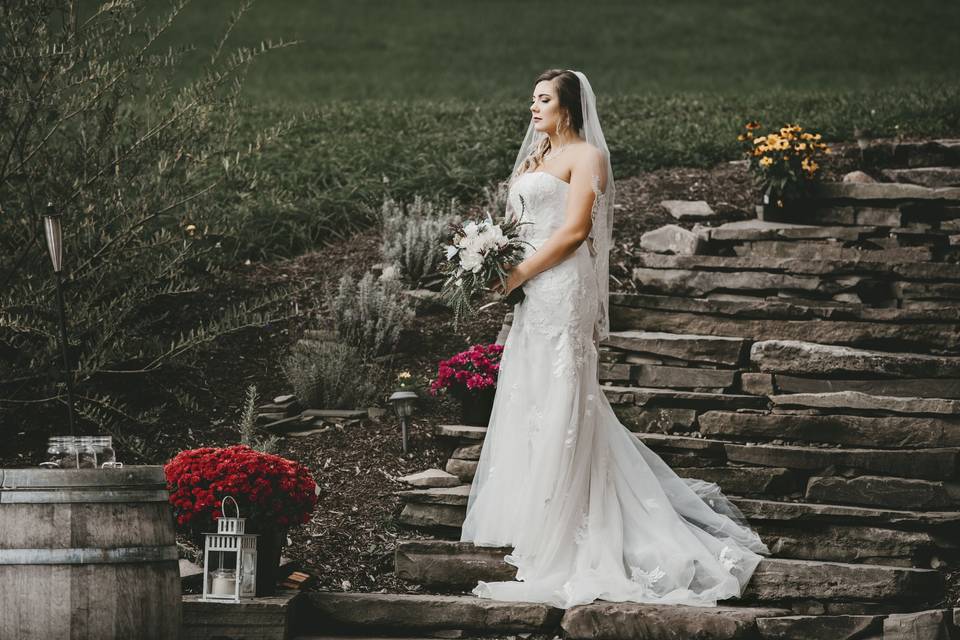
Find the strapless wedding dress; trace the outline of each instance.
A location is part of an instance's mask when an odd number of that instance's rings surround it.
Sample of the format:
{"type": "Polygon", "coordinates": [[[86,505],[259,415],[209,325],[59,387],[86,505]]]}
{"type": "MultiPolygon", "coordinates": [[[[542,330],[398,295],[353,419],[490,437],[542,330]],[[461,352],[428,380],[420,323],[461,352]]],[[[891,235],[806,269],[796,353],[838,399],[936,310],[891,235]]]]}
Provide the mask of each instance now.
{"type": "MultiPolygon", "coordinates": [[[[495,401],[469,497],[461,539],[478,545],[514,547],[504,560],[517,568],[515,581],[479,582],[472,592],[477,596],[510,601],[542,602],[563,608],[599,600],[713,606],[720,600],[739,596],[762,557],[769,550],[715,483],[682,478],[619,422],[598,382],[598,354],[593,332],[598,306],[597,281],[586,241],[568,258],[524,283],[525,299],[515,307],[512,326],[504,345],[495,401]]],[[[525,204],[523,235],[536,249],[563,223],[569,184],[548,172],[523,174],[512,183],[508,197],[513,211],[521,212],[520,195],[525,204]]]]}

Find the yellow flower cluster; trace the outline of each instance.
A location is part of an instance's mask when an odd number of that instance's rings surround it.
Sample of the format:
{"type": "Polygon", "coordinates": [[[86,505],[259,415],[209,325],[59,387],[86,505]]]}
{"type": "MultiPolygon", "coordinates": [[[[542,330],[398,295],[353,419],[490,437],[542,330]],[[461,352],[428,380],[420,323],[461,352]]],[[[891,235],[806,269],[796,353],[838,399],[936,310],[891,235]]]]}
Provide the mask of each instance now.
{"type": "Polygon", "coordinates": [[[754,132],[760,125],[754,121],[745,125],[746,132],[739,135],[738,140],[742,142],[750,141],[752,147],[747,154],[758,160],[760,167],[769,168],[776,162],[790,163],[794,159],[799,159],[802,170],[811,178],[815,175],[820,166],[813,158],[820,153],[831,154],[829,146],[821,141],[821,134],[805,132],[802,126],[790,123],[777,131],[761,136],[754,136],[754,132]]]}

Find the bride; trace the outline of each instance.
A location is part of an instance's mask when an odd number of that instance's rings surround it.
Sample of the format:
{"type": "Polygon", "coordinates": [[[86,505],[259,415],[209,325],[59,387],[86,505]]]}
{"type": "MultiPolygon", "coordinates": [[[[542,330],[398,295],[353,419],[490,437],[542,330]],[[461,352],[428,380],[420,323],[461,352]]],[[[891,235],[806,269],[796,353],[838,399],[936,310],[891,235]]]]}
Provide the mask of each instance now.
{"type": "Polygon", "coordinates": [[[530,108],[532,117],[509,183],[507,213],[533,223],[520,227],[531,245],[524,260],[510,271],[503,294],[522,286],[526,297],[515,306],[512,326],[504,345],[495,401],[469,497],[461,539],[479,546],[513,546],[505,561],[517,568],[515,581],[479,582],[472,593],[497,600],[544,602],[563,609],[597,600],[713,606],[720,600],[739,596],[760,560],[769,550],[715,483],[680,478],[617,419],[598,382],[598,343],[609,334],[608,264],[612,235],[614,184],[608,148],[599,124],[594,93],[584,73],[554,68],[537,77],[530,108]]]}

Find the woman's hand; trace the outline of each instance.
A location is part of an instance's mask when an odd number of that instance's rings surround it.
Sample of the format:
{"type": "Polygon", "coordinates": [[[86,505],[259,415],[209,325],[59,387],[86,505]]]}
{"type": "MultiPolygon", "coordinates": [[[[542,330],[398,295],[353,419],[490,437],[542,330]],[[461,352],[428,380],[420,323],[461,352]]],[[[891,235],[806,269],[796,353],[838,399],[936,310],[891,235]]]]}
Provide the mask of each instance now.
{"type": "Polygon", "coordinates": [[[495,280],[491,288],[494,292],[502,293],[504,297],[509,295],[513,290],[522,285],[525,281],[522,270],[517,268],[513,265],[504,263],[503,268],[507,273],[507,279],[503,285],[498,278],[495,280]]]}

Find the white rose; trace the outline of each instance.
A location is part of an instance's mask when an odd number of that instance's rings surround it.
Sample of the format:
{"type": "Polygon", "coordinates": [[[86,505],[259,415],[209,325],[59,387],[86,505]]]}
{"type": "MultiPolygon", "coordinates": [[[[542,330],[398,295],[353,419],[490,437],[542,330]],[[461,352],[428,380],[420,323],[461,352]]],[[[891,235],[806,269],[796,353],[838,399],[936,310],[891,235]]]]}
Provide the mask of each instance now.
{"type": "Polygon", "coordinates": [[[469,250],[464,250],[460,256],[460,267],[466,271],[478,272],[482,268],[483,262],[483,256],[477,252],[469,250]]]}

